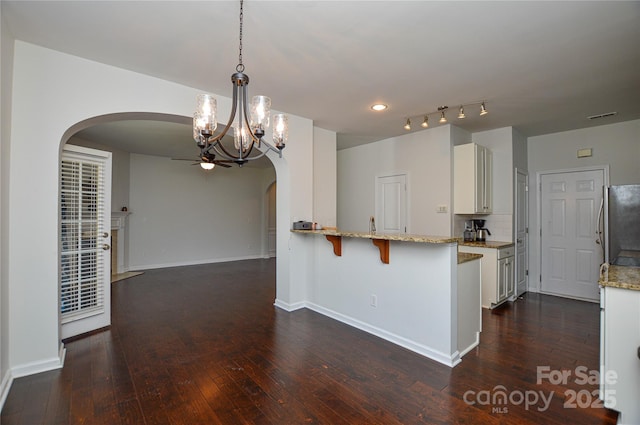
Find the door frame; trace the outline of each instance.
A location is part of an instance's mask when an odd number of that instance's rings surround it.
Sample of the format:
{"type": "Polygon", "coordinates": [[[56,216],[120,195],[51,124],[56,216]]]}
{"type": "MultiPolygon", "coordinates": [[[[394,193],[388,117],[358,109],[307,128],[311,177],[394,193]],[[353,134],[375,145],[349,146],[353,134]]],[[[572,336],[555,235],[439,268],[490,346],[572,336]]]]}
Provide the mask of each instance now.
{"type": "Polygon", "coordinates": [[[381,228],[380,226],[381,222],[379,215],[380,205],[381,200],[379,198],[379,186],[382,179],[392,177],[400,176],[404,177],[405,190],[404,203],[404,212],[403,216],[404,224],[404,232],[399,232],[405,234],[410,233],[410,226],[409,213],[410,209],[409,202],[409,173],[405,172],[393,172],[391,173],[376,175],[374,185],[374,215],[376,224],[379,232],[381,228]]]}
{"type": "MultiPolygon", "coordinates": [[[[609,186],[609,165],[594,165],[589,166],[540,171],[536,172],[536,201],[537,205],[536,216],[536,227],[535,232],[538,242],[538,259],[537,263],[538,269],[538,278],[536,282],[536,292],[542,293],[541,283],[543,271],[542,266],[542,240],[541,236],[542,228],[541,224],[542,214],[542,195],[541,184],[542,176],[545,175],[591,171],[603,171],[603,186],[609,186]]],[[[529,285],[531,290],[531,281],[529,281],[529,285]]]]}
{"type": "Polygon", "coordinates": [[[514,277],[515,293],[516,298],[529,290],[530,277],[528,273],[529,269],[530,254],[529,219],[529,174],[527,170],[515,168],[514,177],[514,226],[513,233],[515,244],[515,273],[514,277]],[[521,266],[518,260],[519,256],[518,247],[518,201],[518,175],[523,175],[525,179],[524,210],[524,216],[525,226],[527,229],[525,232],[525,240],[523,244],[525,247],[526,253],[524,262],[525,272],[525,289],[523,292],[519,292],[518,283],[518,271],[521,266]]]}
{"type": "MultiPolygon", "coordinates": [[[[60,257],[62,253],[61,242],[62,235],[60,231],[61,215],[61,207],[60,200],[58,200],[58,264],[57,285],[58,326],[59,334],[62,340],[96,330],[110,326],[111,322],[111,239],[112,232],[111,225],[112,171],[112,156],[111,152],[64,143],[62,147],[58,163],[62,164],[65,152],[80,159],[92,160],[104,163],[104,178],[105,186],[103,190],[104,194],[103,211],[103,219],[105,238],[105,244],[108,248],[99,253],[103,263],[103,307],[102,312],[90,312],[86,314],[80,314],[76,320],[64,322],[61,309],[61,277],[62,271],[60,261],[60,257]]],[[[61,189],[59,180],[58,185],[58,196],[60,197],[61,189]]]]}

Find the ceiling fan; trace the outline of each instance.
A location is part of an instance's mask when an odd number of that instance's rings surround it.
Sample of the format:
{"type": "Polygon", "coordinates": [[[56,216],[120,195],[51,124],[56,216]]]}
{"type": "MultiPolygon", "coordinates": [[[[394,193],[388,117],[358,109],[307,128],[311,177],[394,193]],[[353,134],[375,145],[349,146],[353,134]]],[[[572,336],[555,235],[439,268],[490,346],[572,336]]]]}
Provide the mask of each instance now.
{"type": "Polygon", "coordinates": [[[215,159],[215,155],[211,153],[204,153],[200,155],[199,159],[172,158],[172,160],[190,161],[194,162],[190,165],[200,165],[202,169],[209,170],[213,169],[217,165],[225,168],[229,168],[232,166],[228,164],[234,162],[230,160],[219,160],[215,159]]]}

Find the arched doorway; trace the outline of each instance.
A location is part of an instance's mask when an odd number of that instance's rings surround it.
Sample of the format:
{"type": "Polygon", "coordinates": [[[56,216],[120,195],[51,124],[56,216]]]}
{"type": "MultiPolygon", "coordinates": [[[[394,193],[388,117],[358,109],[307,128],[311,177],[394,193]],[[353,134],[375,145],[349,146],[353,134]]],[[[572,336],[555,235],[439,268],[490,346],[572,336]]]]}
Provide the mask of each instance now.
{"type": "MultiPolygon", "coordinates": [[[[118,232],[118,240],[126,240],[126,272],[168,267],[230,261],[275,256],[276,202],[275,182],[276,174],[273,162],[265,157],[263,161],[252,161],[243,167],[222,168],[218,165],[213,171],[205,171],[192,162],[172,161],[176,159],[196,159],[199,151],[191,139],[191,122],[185,117],[135,113],[137,114],[112,114],[109,119],[84,128],[69,137],[66,144],[104,150],[113,153],[113,214],[119,213],[120,209],[127,209],[126,232],[118,232]],[[264,204],[274,208],[267,216],[274,234],[264,233],[264,204]],[[266,252],[270,235],[274,252],[266,252]]],[[[63,338],[71,336],[65,330],[64,324],[61,334],[63,338]]]]}

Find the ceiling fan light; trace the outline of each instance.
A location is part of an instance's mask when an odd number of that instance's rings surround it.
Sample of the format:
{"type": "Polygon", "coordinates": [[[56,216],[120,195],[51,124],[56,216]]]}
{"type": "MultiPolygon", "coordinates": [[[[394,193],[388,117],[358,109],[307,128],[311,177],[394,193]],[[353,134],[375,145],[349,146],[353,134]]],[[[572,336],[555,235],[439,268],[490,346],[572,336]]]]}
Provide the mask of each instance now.
{"type": "Polygon", "coordinates": [[[481,104],[481,109],[480,116],[482,116],[488,114],[488,112],[485,106],[485,104],[483,101],[481,104]]]}
{"type": "Polygon", "coordinates": [[[214,163],[202,162],[201,161],[200,165],[202,169],[207,170],[212,170],[215,166],[215,164],[214,163]]]}
{"type": "Polygon", "coordinates": [[[410,119],[407,119],[405,125],[404,124],[404,129],[408,131],[411,130],[411,123],[410,119]]]}

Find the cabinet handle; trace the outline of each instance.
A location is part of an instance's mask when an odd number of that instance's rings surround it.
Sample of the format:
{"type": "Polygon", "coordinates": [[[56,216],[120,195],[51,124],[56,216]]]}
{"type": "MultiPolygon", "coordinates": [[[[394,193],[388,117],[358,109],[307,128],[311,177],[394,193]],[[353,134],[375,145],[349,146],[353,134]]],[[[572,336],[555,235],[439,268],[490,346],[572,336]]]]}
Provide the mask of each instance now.
{"type": "Polygon", "coordinates": [[[637,352],[638,357],[640,360],[640,347],[639,345],[637,352]]]}

